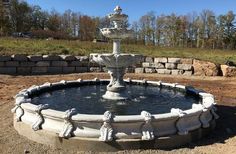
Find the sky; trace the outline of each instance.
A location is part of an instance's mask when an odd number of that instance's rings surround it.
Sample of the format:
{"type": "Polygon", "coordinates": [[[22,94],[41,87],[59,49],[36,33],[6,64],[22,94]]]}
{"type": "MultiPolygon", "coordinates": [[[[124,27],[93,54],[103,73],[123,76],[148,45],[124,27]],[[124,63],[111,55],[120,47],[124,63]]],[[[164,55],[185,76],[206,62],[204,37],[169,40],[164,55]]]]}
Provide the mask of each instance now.
{"type": "Polygon", "coordinates": [[[145,15],[147,12],[154,11],[156,15],[176,13],[178,15],[184,15],[188,13],[196,12],[198,13],[205,9],[210,9],[217,14],[215,15],[224,14],[231,10],[236,14],[236,0],[25,0],[30,4],[35,5],[39,5],[43,9],[49,11],[52,9],[54,9],[61,13],[69,9],[75,12],[79,12],[91,16],[98,16],[102,17],[108,15],[106,14],[112,13],[116,5],[120,5],[123,10],[123,13],[129,15],[129,19],[131,22],[136,21],[143,15],[145,15]]]}

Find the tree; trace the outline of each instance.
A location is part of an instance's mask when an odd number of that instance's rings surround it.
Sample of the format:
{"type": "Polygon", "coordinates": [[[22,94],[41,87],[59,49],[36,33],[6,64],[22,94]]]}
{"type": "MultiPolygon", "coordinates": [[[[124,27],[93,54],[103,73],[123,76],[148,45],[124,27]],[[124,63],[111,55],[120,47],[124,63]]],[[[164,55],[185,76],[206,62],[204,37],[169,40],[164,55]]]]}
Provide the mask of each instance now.
{"type": "Polygon", "coordinates": [[[48,29],[55,32],[60,30],[61,24],[60,14],[54,10],[53,9],[50,13],[49,18],[48,16],[47,24],[46,24],[48,29]]]}
{"type": "Polygon", "coordinates": [[[38,29],[44,30],[46,28],[46,24],[49,17],[48,13],[47,12],[42,10],[40,6],[33,6],[32,9],[32,28],[35,30],[40,30],[38,29]]]}
{"type": "Polygon", "coordinates": [[[80,16],[79,21],[79,37],[81,41],[91,41],[95,38],[96,32],[96,25],[95,20],[88,16],[84,15],[82,16],[80,16]]]}
{"type": "Polygon", "coordinates": [[[24,1],[12,0],[10,2],[10,17],[11,15],[10,21],[13,31],[18,32],[26,32],[30,30],[32,25],[32,20],[31,16],[32,12],[32,8],[24,1]]]}

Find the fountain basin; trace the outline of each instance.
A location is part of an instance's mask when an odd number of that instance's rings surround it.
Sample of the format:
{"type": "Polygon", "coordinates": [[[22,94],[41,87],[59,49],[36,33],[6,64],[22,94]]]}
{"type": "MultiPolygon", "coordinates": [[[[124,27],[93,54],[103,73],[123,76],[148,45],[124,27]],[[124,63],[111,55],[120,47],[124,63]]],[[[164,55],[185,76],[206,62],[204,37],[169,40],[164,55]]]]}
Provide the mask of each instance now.
{"type": "Polygon", "coordinates": [[[210,94],[193,88],[180,85],[160,82],[140,80],[125,80],[126,84],[133,84],[143,86],[153,86],[169,88],[186,93],[186,94],[200,99],[199,104],[193,104],[190,109],[184,110],[173,108],[168,112],[160,114],[156,113],[152,114],[146,111],[142,111],[139,115],[115,115],[107,110],[104,114],[84,114],[78,113],[75,109],[71,109],[64,111],[55,110],[44,104],[34,104],[32,100],[34,96],[47,92],[63,89],[70,87],[82,87],[82,86],[107,84],[110,80],[102,80],[97,79],[93,80],[89,80],[63,81],[55,83],[46,83],[40,86],[34,86],[20,92],[16,97],[16,107],[12,110],[14,113],[14,126],[19,133],[37,142],[44,143],[59,147],[61,146],[70,144],[69,149],[72,146],[81,150],[77,143],[83,144],[86,149],[81,148],[84,150],[113,151],[118,150],[140,148],[140,145],[151,142],[151,145],[157,148],[162,145],[159,141],[171,141],[176,144],[164,144],[163,147],[168,148],[174,147],[180,144],[185,144],[204,135],[203,130],[209,130],[213,128],[215,120],[219,117],[215,114],[214,97],[210,94]],[[100,144],[104,147],[94,146],[93,148],[93,144],[100,144]],[[197,133],[198,135],[192,136],[192,133],[197,133]],[[181,138],[181,142],[175,143],[181,138]]]}

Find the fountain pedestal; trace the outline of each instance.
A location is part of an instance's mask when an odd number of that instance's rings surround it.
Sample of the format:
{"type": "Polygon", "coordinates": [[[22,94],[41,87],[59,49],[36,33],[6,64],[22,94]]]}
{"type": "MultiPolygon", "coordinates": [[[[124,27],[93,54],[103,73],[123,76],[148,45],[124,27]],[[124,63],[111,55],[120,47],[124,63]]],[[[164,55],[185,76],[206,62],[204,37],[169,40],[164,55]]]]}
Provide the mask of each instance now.
{"type": "Polygon", "coordinates": [[[107,99],[118,100],[123,100],[128,99],[128,95],[126,89],[125,83],[124,83],[123,79],[125,72],[125,68],[121,67],[122,68],[114,68],[108,67],[108,74],[109,72],[111,79],[110,77],[110,82],[107,86],[107,90],[105,94],[104,93],[103,98],[107,99]]]}

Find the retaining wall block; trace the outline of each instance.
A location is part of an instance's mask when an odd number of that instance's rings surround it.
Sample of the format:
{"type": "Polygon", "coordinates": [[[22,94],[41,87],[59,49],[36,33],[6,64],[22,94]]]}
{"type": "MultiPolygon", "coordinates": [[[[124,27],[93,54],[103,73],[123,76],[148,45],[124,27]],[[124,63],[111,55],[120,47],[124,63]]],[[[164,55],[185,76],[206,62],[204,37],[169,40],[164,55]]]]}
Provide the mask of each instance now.
{"type": "Polygon", "coordinates": [[[31,67],[17,67],[17,74],[27,75],[31,74],[31,67]]]}
{"type": "Polygon", "coordinates": [[[236,75],[236,67],[235,66],[221,65],[220,68],[221,66],[221,70],[223,74],[223,76],[228,77],[235,77],[236,75]]]}
{"type": "Polygon", "coordinates": [[[0,60],[0,67],[4,67],[5,66],[5,62],[1,62],[0,60]]]}
{"type": "Polygon", "coordinates": [[[63,73],[74,73],[75,71],[75,67],[63,67],[63,71],[62,69],[63,73]]]}
{"type": "Polygon", "coordinates": [[[177,68],[181,70],[186,70],[187,71],[192,70],[193,67],[192,64],[179,64],[178,63],[177,68]]]}
{"type": "Polygon", "coordinates": [[[144,73],[144,68],[135,68],[135,73],[144,73]]]}
{"type": "Polygon", "coordinates": [[[88,62],[78,61],[70,61],[72,62],[68,62],[68,66],[73,66],[71,67],[76,66],[88,67],[89,63],[88,62]]]}
{"type": "Polygon", "coordinates": [[[12,55],[12,59],[15,61],[28,61],[28,59],[27,55],[23,54],[14,54],[16,55],[12,55]]]}
{"type": "Polygon", "coordinates": [[[80,61],[83,62],[89,62],[89,57],[87,56],[75,56],[75,59],[80,61]]]}
{"type": "Polygon", "coordinates": [[[81,73],[88,72],[88,67],[76,67],[75,72],[77,73],[81,73]]]}
{"type": "Polygon", "coordinates": [[[40,61],[36,63],[36,66],[41,67],[46,67],[50,66],[50,61],[40,61]]]}
{"type": "Polygon", "coordinates": [[[165,69],[156,69],[157,73],[160,74],[171,74],[171,70],[165,69]]]}
{"type": "Polygon", "coordinates": [[[9,61],[11,60],[11,56],[5,55],[0,55],[0,62],[9,61]]]}
{"type": "Polygon", "coordinates": [[[62,67],[48,67],[48,68],[47,72],[51,74],[63,73],[62,72],[62,67]]]}
{"type": "Polygon", "coordinates": [[[155,68],[145,68],[145,73],[156,73],[156,72],[155,68]]]}
{"type": "Polygon", "coordinates": [[[103,72],[103,67],[90,67],[89,70],[91,72],[103,72]]]}
{"type": "Polygon", "coordinates": [[[20,66],[21,66],[24,67],[22,66],[29,67],[33,67],[37,65],[35,64],[37,63],[33,62],[27,61],[29,62],[20,62],[20,66]]]}
{"type": "Polygon", "coordinates": [[[166,66],[162,63],[154,63],[155,68],[162,69],[166,68],[164,67],[166,66]]]}
{"type": "Polygon", "coordinates": [[[42,61],[43,60],[43,56],[41,55],[30,55],[28,56],[27,56],[29,61],[37,62],[38,61],[42,61]]]}
{"type": "Polygon", "coordinates": [[[56,67],[67,67],[68,65],[69,64],[65,61],[52,61],[51,64],[51,66],[56,67]]]}
{"type": "Polygon", "coordinates": [[[183,75],[188,76],[190,76],[194,73],[191,71],[184,71],[183,75]]]}
{"type": "Polygon", "coordinates": [[[175,63],[166,63],[165,66],[166,69],[176,69],[177,68],[177,64],[175,63]]]}
{"type": "Polygon", "coordinates": [[[98,63],[93,62],[89,62],[87,65],[87,66],[92,67],[100,67],[103,66],[98,64],[98,63]]]}
{"type": "Polygon", "coordinates": [[[32,67],[32,74],[43,74],[47,73],[48,67],[32,67]]]}
{"type": "Polygon", "coordinates": [[[154,63],[167,63],[168,62],[167,58],[162,58],[156,57],[158,58],[154,58],[154,63]]]}
{"type": "Polygon", "coordinates": [[[57,61],[61,60],[61,57],[57,55],[43,55],[43,61],[57,61]]]}
{"type": "Polygon", "coordinates": [[[180,63],[181,58],[168,58],[168,63],[178,63],[176,64],[180,63]]]}
{"type": "Polygon", "coordinates": [[[154,62],[154,58],[152,57],[145,57],[145,62],[153,63],[154,62]]]}
{"type": "Polygon", "coordinates": [[[5,66],[8,67],[18,67],[19,66],[19,62],[17,61],[7,61],[6,63],[5,61],[5,66]]]}
{"type": "Polygon", "coordinates": [[[0,74],[16,74],[16,67],[0,67],[0,74]]]}
{"type": "Polygon", "coordinates": [[[60,56],[62,60],[68,61],[72,61],[76,59],[75,56],[71,55],[58,55],[60,56]]]}
{"type": "Polygon", "coordinates": [[[182,70],[177,70],[179,69],[175,70],[171,70],[171,74],[174,75],[181,75],[185,72],[182,70]]]}
{"type": "Polygon", "coordinates": [[[214,63],[205,61],[197,60],[195,59],[193,63],[194,75],[203,76],[215,76],[219,75],[220,70],[220,66],[214,63]]]}
{"type": "Polygon", "coordinates": [[[142,63],[142,67],[147,68],[153,67],[154,69],[155,65],[154,63],[144,62],[142,63]]]}
{"type": "Polygon", "coordinates": [[[191,58],[181,58],[180,61],[181,64],[193,64],[193,59],[191,58]]]}
{"type": "Polygon", "coordinates": [[[126,68],[125,72],[128,73],[134,73],[135,72],[135,68],[133,67],[130,67],[126,68]]]}

